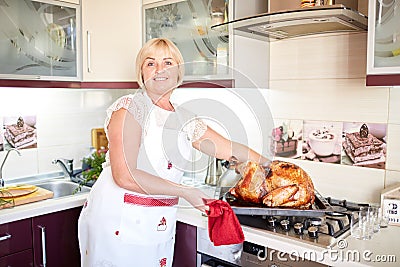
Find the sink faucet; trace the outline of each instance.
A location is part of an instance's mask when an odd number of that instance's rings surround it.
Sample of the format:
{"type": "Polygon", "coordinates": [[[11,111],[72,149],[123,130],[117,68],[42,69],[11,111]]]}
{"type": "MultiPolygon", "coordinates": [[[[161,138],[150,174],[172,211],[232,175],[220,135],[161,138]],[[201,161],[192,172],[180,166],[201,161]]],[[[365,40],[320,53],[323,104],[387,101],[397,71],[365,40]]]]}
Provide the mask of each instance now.
{"type": "Polygon", "coordinates": [[[51,162],[54,164],[59,164],[63,171],[66,177],[72,178],[73,174],[73,159],[69,159],[59,158],[57,159],[55,159],[51,162]]]}
{"type": "Polygon", "coordinates": [[[9,154],[11,151],[15,151],[19,156],[21,156],[20,151],[17,149],[13,148],[9,150],[8,150],[5,157],[4,158],[0,168],[0,187],[4,187],[3,171],[3,167],[7,159],[9,154]]]}

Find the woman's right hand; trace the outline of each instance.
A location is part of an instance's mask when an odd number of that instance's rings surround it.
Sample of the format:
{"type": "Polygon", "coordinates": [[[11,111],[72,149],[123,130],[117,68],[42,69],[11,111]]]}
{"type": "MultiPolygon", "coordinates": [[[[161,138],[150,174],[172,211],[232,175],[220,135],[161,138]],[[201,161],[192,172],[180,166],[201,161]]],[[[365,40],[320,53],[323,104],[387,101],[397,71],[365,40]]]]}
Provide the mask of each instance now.
{"type": "Polygon", "coordinates": [[[187,187],[187,188],[183,197],[187,201],[194,207],[204,213],[209,210],[209,208],[206,204],[207,200],[211,199],[210,197],[205,194],[205,193],[198,189],[193,187],[187,187]]]}

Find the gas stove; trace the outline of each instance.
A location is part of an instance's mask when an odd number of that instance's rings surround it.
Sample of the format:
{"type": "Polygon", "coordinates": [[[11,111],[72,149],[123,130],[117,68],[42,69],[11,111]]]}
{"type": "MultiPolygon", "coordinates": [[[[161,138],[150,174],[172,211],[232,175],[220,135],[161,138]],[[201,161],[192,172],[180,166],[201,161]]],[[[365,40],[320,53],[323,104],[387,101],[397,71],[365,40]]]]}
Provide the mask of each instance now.
{"type": "Polygon", "coordinates": [[[327,197],[326,199],[331,207],[330,211],[325,213],[318,217],[298,216],[276,216],[254,215],[237,215],[240,224],[266,230],[272,233],[320,247],[327,248],[332,248],[340,240],[348,236],[350,232],[350,227],[351,211],[359,210],[362,207],[369,206],[369,204],[351,202],[344,200],[340,200],[327,197]]]}

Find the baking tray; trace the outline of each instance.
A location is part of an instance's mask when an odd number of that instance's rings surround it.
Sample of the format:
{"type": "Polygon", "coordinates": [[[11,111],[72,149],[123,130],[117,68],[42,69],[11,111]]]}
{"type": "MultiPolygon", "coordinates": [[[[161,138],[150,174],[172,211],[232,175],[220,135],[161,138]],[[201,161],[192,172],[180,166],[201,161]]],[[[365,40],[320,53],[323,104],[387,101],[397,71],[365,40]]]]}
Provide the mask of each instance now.
{"type": "Polygon", "coordinates": [[[238,200],[228,192],[226,192],[222,199],[230,204],[231,207],[235,214],[240,215],[255,215],[278,216],[297,216],[318,217],[323,215],[327,212],[333,212],[331,205],[327,202],[325,198],[321,196],[318,192],[315,192],[315,201],[311,208],[307,209],[281,208],[273,208],[255,204],[253,205],[243,201],[238,200]]]}

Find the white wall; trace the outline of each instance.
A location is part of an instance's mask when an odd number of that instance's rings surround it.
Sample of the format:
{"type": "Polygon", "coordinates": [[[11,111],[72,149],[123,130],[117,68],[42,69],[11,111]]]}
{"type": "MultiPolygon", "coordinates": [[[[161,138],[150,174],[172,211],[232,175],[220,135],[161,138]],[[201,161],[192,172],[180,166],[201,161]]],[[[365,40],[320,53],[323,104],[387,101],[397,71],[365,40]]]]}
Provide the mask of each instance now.
{"type": "MultiPolygon", "coordinates": [[[[120,95],[126,94],[129,90],[64,89],[16,88],[0,88],[0,123],[4,122],[2,117],[26,115],[36,115],[37,137],[38,142],[37,148],[21,149],[21,156],[11,152],[3,168],[3,175],[7,184],[7,179],[28,176],[40,173],[60,171],[58,166],[51,164],[52,160],[59,157],[74,159],[74,167],[79,169],[83,157],[88,154],[91,144],[91,128],[103,127],[106,108],[120,95]]],[[[3,150],[0,154],[1,163],[6,153],[3,150]]]]}

